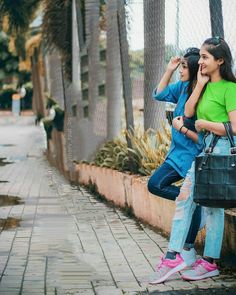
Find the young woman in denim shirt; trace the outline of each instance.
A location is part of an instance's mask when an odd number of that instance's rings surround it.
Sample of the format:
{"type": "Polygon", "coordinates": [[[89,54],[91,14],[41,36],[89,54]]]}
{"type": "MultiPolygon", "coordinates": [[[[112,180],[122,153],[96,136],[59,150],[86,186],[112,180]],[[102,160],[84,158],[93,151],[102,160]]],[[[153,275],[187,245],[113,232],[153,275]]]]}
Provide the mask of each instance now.
{"type": "MultiPolygon", "coordinates": [[[[165,72],[157,88],[153,91],[153,96],[156,100],[161,101],[175,103],[176,107],[174,111],[172,125],[172,138],[170,148],[165,160],[161,166],[157,168],[148,181],[148,191],[157,196],[171,200],[175,200],[179,194],[181,188],[172,184],[185,177],[196,155],[200,153],[202,149],[202,144],[198,142],[198,136],[195,129],[189,130],[190,126],[194,126],[195,121],[195,117],[187,121],[189,128],[185,127],[183,119],[185,104],[191,94],[197,78],[199,54],[199,48],[188,48],[182,58],[178,57],[173,57],[168,64],[165,72]],[[171,77],[179,66],[180,80],[176,83],[169,84],[171,77]]],[[[193,247],[199,228],[201,217],[201,208],[198,206],[195,211],[190,229],[185,244],[185,248],[182,252],[185,262],[189,265],[193,264],[196,259],[195,251],[193,247]]]]}

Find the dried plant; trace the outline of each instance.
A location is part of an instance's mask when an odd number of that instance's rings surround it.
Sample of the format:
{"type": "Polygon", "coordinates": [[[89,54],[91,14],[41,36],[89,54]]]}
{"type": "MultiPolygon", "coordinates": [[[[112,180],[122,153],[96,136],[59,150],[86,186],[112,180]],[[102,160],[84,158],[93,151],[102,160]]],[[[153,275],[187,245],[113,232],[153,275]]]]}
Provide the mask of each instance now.
{"type": "Polygon", "coordinates": [[[100,166],[119,170],[120,171],[130,171],[129,161],[131,156],[132,162],[135,167],[132,167],[132,171],[144,175],[150,175],[153,171],[155,169],[162,164],[165,158],[169,148],[171,138],[171,134],[169,129],[164,126],[162,132],[159,131],[155,132],[154,130],[150,129],[144,132],[140,128],[136,129],[132,132],[127,130],[123,133],[123,137],[119,139],[105,143],[103,147],[99,150],[95,157],[93,164],[100,166]],[[132,148],[128,148],[125,140],[124,135],[127,135],[131,141],[132,145],[132,148]]]}

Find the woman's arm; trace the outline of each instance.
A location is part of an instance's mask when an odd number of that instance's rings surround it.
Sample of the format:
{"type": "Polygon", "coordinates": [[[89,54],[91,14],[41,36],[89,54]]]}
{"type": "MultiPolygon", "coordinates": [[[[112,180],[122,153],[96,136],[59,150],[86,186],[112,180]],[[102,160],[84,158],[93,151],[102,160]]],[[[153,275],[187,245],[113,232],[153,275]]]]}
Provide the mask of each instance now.
{"type": "Polygon", "coordinates": [[[202,85],[197,83],[191,95],[188,100],[187,100],[185,104],[185,108],[184,112],[186,117],[190,118],[194,116],[196,112],[196,107],[203,89],[204,85],[203,87],[202,85]]]}
{"type": "MultiPolygon", "coordinates": [[[[223,124],[221,123],[208,121],[206,120],[200,119],[195,122],[195,127],[198,132],[199,132],[202,130],[204,130],[212,132],[216,134],[216,135],[225,136],[226,134],[226,132],[223,124]]],[[[229,117],[234,135],[236,135],[236,110],[229,112],[229,117]]]]}
{"type": "Polygon", "coordinates": [[[185,104],[185,109],[184,113],[186,117],[190,118],[194,116],[196,112],[196,107],[200,97],[203,89],[206,84],[209,80],[209,77],[201,74],[201,66],[199,66],[199,68],[197,76],[197,83],[191,95],[185,104]]]}
{"type": "Polygon", "coordinates": [[[226,132],[223,124],[221,123],[208,121],[206,120],[200,119],[195,121],[195,127],[198,132],[203,131],[203,130],[212,132],[216,134],[217,135],[221,136],[225,136],[226,134],[226,132]]]}
{"type": "Polygon", "coordinates": [[[198,143],[198,134],[195,132],[191,130],[184,126],[184,124],[183,117],[179,116],[177,117],[175,117],[172,122],[173,127],[181,133],[183,134],[194,141],[196,143],[198,143]]]}
{"type": "Polygon", "coordinates": [[[233,134],[236,135],[236,110],[229,112],[229,116],[230,120],[232,126],[233,134]]]}
{"type": "Polygon", "coordinates": [[[180,63],[180,58],[178,57],[172,57],[168,64],[165,72],[156,88],[157,93],[158,92],[161,92],[163,90],[167,87],[174,72],[176,70],[180,63]]]}

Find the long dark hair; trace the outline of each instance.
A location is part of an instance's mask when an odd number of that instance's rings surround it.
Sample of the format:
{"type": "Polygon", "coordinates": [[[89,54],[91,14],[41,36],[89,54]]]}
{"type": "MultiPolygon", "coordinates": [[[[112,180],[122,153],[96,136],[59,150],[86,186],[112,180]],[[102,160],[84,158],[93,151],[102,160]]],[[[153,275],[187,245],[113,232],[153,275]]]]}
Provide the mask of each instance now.
{"type": "Polygon", "coordinates": [[[189,73],[189,84],[187,89],[188,97],[189,98],[193,90],[193,87],[196,81],[197,77],[198,68],[199,68],[198,62],[200,57],[199,52],[200,51],[198,48],[194,47],[189,47],[191,48],[186,49],[185,53],[183,56],[186,60],[188,65],[189,73]]]}
{"type": "Polygon", "coordinates": [[[206,50],[217,60],[222,58],[224,61],[224,63],[220,65],[220,74],[223,79],[229,81],[236,82],[236,78],[234,74],[233,75],[232,66],[233,62],[232,55],[230,49],[228,45],[223,38],[219,37],[212,37],[207,39],[206,39],[202,45],[203,46],[205,46],[206,50]]]}

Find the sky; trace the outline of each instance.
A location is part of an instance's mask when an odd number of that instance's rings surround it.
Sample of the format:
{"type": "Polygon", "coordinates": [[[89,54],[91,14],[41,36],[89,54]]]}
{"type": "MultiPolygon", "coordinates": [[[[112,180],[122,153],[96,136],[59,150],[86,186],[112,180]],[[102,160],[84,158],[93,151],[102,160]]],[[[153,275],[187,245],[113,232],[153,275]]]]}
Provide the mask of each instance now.
{"type": "MultiPolygon", "coordinates": [[[[207,38],[211,36],[211,32],[209,12],[209,4],[208,0],[179,0],[179,47],[183,49],[192,46],[200,47],[201,43],[207,38]]],[[[133,50],[142,49],[144,44],[143,34],[143,0],[132,0],[130,7],[131,18],[130,47],[133,50]]],[[[236,22],[235,13],[236,15],[236,1],[228,0],[222,0],[224,24],[225,36],[226,41],[228,42],[233,52],[233,55],[236,55],[236,38],[235,34],[236,22]]],[[[176,26],[176,6],[177,0],[165,0],[165,14],[166,18],[165,25],[165,42],[168,44],[176,44],[176,26]]]]}

